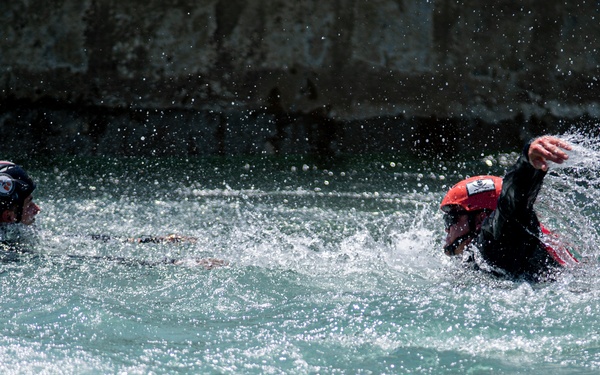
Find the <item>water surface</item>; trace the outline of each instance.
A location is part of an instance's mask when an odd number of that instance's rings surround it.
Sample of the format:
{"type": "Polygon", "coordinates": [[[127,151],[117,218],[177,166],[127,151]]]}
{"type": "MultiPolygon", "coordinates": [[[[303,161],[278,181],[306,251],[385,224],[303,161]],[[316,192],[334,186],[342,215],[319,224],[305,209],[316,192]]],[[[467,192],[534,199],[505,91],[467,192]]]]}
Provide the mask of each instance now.
{"type": "MultiPolygon", "coordinates": [[[[447,161],[414,159],[407,156],[366,156],[317,161],[302,157],[251,157],[224,159],[61,158],[50,161],[33,161],[29,171],[38,182],[37,199],[43,210],[37,222],[38,242],[30,245],[34,253],[1,263],[0,370],[4,373],[325,373],[522,373],[596,373],[600,367],[599,268],[595,262],[562,273],[556,282],[537,284],[499,279],[464,269],[440,251],[444,233],[438,205],[449,185],[472,174],[502,174],[518,155],[509,152],[447,161]],[[126,242],[127,237],[174,234],[196,237],[198,242],[174,244],[126,242]],[[196,265],[195,258],[215,257],[229,261],[228,267],[206,270],[196,265]],[[160,264],[164,258],[184,260],[182,265],[160,264]],[[112,237],[107,241],[93,240],[93,233],[112,237]]],[[[564,136],[579,145],[569,165],[551,170],[537,206],[544,222],[591,259],[598,258],[599,140],[569,133],[564,136]]]]}

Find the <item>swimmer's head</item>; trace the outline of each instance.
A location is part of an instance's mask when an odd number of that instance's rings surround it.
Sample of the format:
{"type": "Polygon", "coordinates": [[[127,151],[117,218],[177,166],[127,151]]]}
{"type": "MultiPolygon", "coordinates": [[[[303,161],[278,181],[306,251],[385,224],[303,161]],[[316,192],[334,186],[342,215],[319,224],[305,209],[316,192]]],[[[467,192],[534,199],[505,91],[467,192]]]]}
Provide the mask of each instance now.
{"type": "Polygon", "coordinates": [[[495,176],[475,176],[459,182],[452,187],[447,193],[440,204],[440,208],[444,213],[444,220],[446,235],[444,247],[444,252],[448,255],[459,255],[475,236],[480,231],[483,221],[491,212],[497,208],[497,201],[502,189],[502,179],[495,176]]]}
{"type": "MultiPolygon", "coordinates": [[[[13,212],[15,217],[10,220],[16,222],[22,222],[25,224],[31,224],[35,215],[39,212],[39,208],[31,200],[31,196],[36,187],[35,183],[29,176],[23,168],[11,162],[5,161],[0,161],[0,211],[3,215],[5,211],[13,212]],[[30,212],[26,212],[27,208],[31,208],[30,212]],[[25,207],[32,205],[36,207],[25,207]]],[[[4,219],[2,221],[10,221],[4,219]]]]}

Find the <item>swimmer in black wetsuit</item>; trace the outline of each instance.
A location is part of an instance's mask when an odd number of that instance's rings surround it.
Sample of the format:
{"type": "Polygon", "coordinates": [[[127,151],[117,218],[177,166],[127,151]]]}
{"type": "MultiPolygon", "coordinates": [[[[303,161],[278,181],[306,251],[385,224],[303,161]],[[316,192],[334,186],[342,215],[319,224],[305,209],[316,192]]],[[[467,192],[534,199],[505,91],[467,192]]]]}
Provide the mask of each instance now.
{"type": "MultiPolygon", "coordinates": [[[[27,246],[23,247],[23,242],[28,242],[23,237],[22,231],[14,230],[14,224],[21,224],[27,227],[32,225],[35,221],[37,214],[41,211],[39,206],[33,201],[33,195],[36,185],[23,168],[9,161],[0,161],[0,250],[10,255],[2,259],[15,259],[14,254],[19,252],[24,253],[32,251],[27,246]]],[[[150,236],[138,238],[120,238],[102,235],[92,235],[91,238],[97,240],[120,240],[125,242],[142,243],[167,243],[196,242],[195,238],[172,234],[167,236],[150,236]]],[[[175,259],[165,259],[161,262],[137,261],[119,257],[94,257],[68,256],[72,258],[113,260],[124,263],[147,265],[170,264],[177,264],[190,263],[175,259]]],[[[213,258],[194,259],[195,264],[207,269],[227,265],[225,261],[213,258]]]]}
{"type": "Polygon", "coordinates": [[[553,272],[565,264],[578,262],[571,253],[563,250],[560,254],[541,241],[542,228],[533,207],[548,168],[548,161],[561,163],[568,159],[568,155],[563,151],[572,149],[569,144],[555,137],[546,136],[535,139],[527,144],[518,160],[508,171],[504,179],[493,176],[477,176],[462,181],[453,186],[443,199],[440,207],[444,214],[445,226],[447,234],[444,249],[447,255],[460,255],[465,262],[494,274],[534,281],[538,281],[552,279],[553,272]]]}

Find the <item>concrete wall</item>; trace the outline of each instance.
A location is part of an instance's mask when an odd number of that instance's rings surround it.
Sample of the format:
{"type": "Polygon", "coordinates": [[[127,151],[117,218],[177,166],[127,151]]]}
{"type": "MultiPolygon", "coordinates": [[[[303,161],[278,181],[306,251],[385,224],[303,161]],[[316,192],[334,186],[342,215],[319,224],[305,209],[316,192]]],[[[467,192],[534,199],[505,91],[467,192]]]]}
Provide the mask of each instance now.
{"type": "Polygon", "coordinates": [[[90,154],[228,154],[274,152],[329,153],[395,149],[415,146],[455,150],[462,141],[482,132],[492,136],[491,142],[502,142],[564,127],[564,120],[600,117],[598,88],[600,76],[600,4],[594,1],[574,2],[551,0],[496,1],[338,0],[327,1],[229,0],[168,1],[150,0],[23,0],[0,2],[0,130],[14,138],[9,146],[27,153],[36,150],[90,154]]]}

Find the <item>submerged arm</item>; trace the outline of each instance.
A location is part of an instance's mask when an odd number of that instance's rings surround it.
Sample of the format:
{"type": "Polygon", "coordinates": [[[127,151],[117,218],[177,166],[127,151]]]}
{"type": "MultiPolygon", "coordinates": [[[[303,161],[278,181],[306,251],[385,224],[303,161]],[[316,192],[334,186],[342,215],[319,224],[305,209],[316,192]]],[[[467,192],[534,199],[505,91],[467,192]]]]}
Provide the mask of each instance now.
{"type": "MultiPolygon", "coordinates": [[[[151,266],[161,264],[186,265],[193,266],[199,266],[207,269],[211,269],[217,267],[228,266],[230,262],[215,258],[174,259],[166,258],[161,261],[155,262],[151,262],[140,260],[135,260],[117,257],[98,257],[98,259],[117,261],[122,263],[144,265],[151,266]]],[[[183,236],[172,234],[167,236],[155,236],[133,237],[128,238],[105,235],[91,235],[92,239],[106,242],[115,240],[130,243],[179,243],[184,242],[193,243],[197,242],[197,238],[193,237],[183,236]]]]}
{"type": "Polygon", "coordinates": [[[93,234],[89,236],[94,240],[99,240],[105,242],[116,240],[117,241],[122,241],[132,243],[177,243],[186,242],[193,243],[197,242],[197,238],[194,237],[184,236],[173,234],[165,236],[153,236],[131,237],[126,237],[105,235],[93,234]]]}

